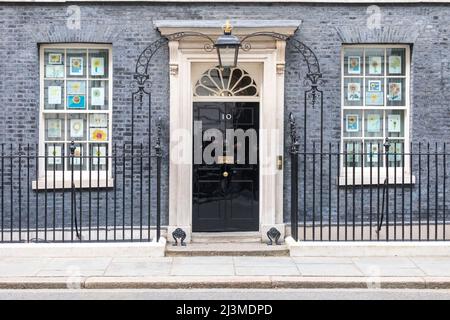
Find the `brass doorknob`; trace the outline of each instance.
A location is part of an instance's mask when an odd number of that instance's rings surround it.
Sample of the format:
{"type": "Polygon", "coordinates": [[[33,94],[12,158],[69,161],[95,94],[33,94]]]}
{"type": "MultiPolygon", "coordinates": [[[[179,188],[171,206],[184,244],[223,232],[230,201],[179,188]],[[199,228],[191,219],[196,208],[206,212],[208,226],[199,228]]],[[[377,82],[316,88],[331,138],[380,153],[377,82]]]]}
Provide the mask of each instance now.
{"type": "Polygon", "coordinates": [[[223,177],[228,177],[229,173],[226,171],[223,172],[223,177]]]}

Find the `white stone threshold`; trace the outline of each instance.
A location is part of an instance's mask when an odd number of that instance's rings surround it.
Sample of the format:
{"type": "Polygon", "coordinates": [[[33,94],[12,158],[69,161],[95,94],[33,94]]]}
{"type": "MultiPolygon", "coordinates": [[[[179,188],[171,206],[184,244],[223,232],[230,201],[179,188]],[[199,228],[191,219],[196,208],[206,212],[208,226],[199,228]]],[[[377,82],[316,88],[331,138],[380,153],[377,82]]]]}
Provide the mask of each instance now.
{"type": "Polygon", "coordinates": [[[137,257],[163,257],[165,254],[166,239],[161,237],[159,241],[146,242],[102,243],[24,243],[0,244],[0,258],[5,257],[11,258],[18,257],[60,257],[64,258],[91,257],[137,257]]]}
{"type": "Polygon", "coordinates": [[[290,256],[295,257],[371,257],[407,256],[409,257],[422,256],[450,256],[450,242],[441,241],[425,242],[423,241],[419,242],[415,241],[409,242],[361,242],[363,241],[347,242],[297,242],[290,236],[285,239],[286,244],[289,248],[290,256]]]}

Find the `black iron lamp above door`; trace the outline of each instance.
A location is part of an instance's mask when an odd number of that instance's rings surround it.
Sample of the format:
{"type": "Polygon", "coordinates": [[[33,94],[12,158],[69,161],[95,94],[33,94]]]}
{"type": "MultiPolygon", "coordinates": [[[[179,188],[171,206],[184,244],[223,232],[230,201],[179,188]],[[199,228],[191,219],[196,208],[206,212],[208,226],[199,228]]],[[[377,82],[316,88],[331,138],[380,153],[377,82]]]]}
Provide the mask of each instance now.
{"type": "Polygon", "coordinates": [[[241,44],[240,39],[236,36],[232,35],[232,26],[228,20],[223,27],[224,34],[218,37],[214,45],[217,51],[219,63],[219,68],[233,68],[237,66],[238,55],[241,44]]]}

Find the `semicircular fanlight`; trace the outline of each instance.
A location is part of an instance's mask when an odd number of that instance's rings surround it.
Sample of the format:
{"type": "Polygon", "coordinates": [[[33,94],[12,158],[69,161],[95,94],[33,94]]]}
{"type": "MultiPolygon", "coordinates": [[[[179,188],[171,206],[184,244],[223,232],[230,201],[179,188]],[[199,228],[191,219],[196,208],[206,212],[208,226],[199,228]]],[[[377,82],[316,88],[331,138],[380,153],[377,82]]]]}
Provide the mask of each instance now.
{"type": "Polygon", "coordinates": [[[258,96],[258,92],[256,83],[252,77],[244,70],[239,68],[222,69],[215,67],[205,71],[197,82],[194,88],[194,96],[251,96],[253,97],[258,96]]]}

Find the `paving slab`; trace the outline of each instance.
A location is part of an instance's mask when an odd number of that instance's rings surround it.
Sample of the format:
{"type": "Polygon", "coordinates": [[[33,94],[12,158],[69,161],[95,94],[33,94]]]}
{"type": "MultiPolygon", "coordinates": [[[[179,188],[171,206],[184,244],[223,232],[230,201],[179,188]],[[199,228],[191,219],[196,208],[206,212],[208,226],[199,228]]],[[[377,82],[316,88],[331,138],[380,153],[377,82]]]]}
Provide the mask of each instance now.
{"type": "Polygon", "coordinates": [[[298,265],[301,275],[306,276],[351,276],[349,277],[356,276],[364,276],[364,274],[352,264],[314,264],[302,264],[298,265]]]}
{"type": "Polygon", "coordinates": [[[25,258],[8,258],[0,261],[0,276],[4,277],[9,276],[13,277],[22,276],[34,276],[44,267],[49,263],[49,259],[25,258]]]}
{"type": "Polygon", "coordinates": [[[283,266],[284,267],[276,266],[252,266],[242,267],[236,266],[235,271],[237,276],[250,276],[248,275],[257,276],[264,276],[262,275],[271,276],[295,276],[295,275],[299,276],[300,272],[296,266],[287,266],[289,267],[283,266]]]}
{"type": "Polygon", "coordinates": [[[7,264],[13,264],[30,263],[45,264],[50,262],[50,258],[44,257],[4,257],[0,262],[0,263],[7,264]]]}
{"type": "Polygon", "coordinates": [[[433,256],[429,257],[410,257],[409,259],[416,264],[419,263],[438,264],[445,264],[450,265],[450,257],[446,257],[444,256],[438,257],[433,256]]]}
{"type": "Polygon", "coordinates": [[[353,258],[353,262],[358,266],[363,266],[372,265],[372,266],[405,268],[415,268],[417,267],[411,259],[406,257],[356,257],[358,258],[353,258]]]}
{"type": "Polygon", "coordinates": [[[360,258],[353,258],[354,263],[356,267],[364,273],[364,275],[372,277],[388,276],[393,277],[416,277],[425,276],[425,273],[417,267],[417,265],[412,262],[411,259],[404,257],[362,257],[360,258]]]}
{"type": "Polygon", "coordinates": [[[289,257],[234,257],[234,263],[236,267],[261,267],[265,266],[276,267],[295,267],[294,261],[289,257]]]}
{"type": "Polygon", "coordinates": [[[427,275],[423,271],[417,268],[403,268],[388,266],[361,265],[357,265],[359,269],[363,272],[364,275],[371,277],[419,277],[427,275]]]}
{"type": "Polygon", "coordinates": [[[73,278],[74,277],[84,277],[99,276],[103,276],[105,272],[105,270],[80,270],[73,269],[69,270],[42,270],[38,272],[35,276],[38,277],[69,277],[73,278]]]}
{"type": "Polygon", "coordinates": [[[437,277],[450,277],[450,257],[414,257],[410,259],[414,264],[428,276],[437,277]]]}
{"type": "Polygon", "coordinates": [[[46,265],[42,270],[46,271],[50,270],[69,271],[72,269],[85,270],[100,270],[104,271],[108,266],[111,262],[112,258],[103,257],[93,258],[52,258],[46,265]]]}
{"type": "Polygon", "coordinates": [[[180,257],[173,257],[173,264],[190,264],[188,265],[196,264],[200,265],[217,264],[224,264],[233,265],[234,261],[232,256],[208,256],[190,257],[186,257],[182,256],[180,257]]]}
{"type": "Polygon", "coordinates": [[[446,264],[428,263],[417,263],[417,265],[427,276],[440,277],[450,277],[450,264],[446,264]]]}
{"type": "Polygon", "coordinates": [[[333,264],[353,264],[354,262],[352,258],[350,257],[292,257],[292,259],[295,263],[302,264],[333,264]]]}
{"type": "Polygon", "coordinates": [[[172,263],[173,259],[172,257],[113,257],[111,262],[144,262],[163,263],[172,263]]]}
{"type": "Polygon", "coordinates": [[[234,266],[229,264],[173,264],[172,269],[170,274],[176,276],[205,276],[209,275],[216,276],[222,275],[223,276],[231,276],[235,274],[234,266]]]}
{"type": "Polygon", "coordinates": [[[112,262],[105,271],[104,274],[106,276],[161,276],[169,275],[172,264],[167,262],[136,261],[132,261],[128,262],[112,262]]]}

